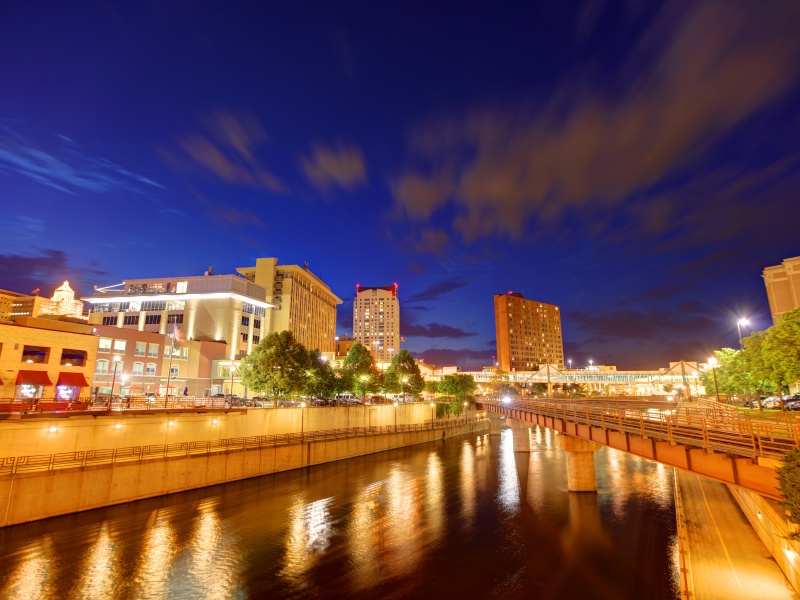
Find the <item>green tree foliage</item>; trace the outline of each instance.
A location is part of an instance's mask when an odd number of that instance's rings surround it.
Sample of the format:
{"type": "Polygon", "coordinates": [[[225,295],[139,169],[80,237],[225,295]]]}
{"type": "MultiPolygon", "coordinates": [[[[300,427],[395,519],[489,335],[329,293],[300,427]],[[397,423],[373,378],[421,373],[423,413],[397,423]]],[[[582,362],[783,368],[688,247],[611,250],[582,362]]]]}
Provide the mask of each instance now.
{"type": "Polygon", "coordinates": [[[304,391],[311,363],[311,359],[308,352],[303,345],[296,341],[292,333],[288,331],[270,333],[253,349],[252,353],[243,359],[240,368],[240,376],[243,385],[259,393],[281,398],[304,391]]]}
{"type": "Polygon", "coordinates": [[[313,350],[309,352],[310,366],[306,383],[306,395],[321,398],[328,398],[332,396],[337,384],[335,372],[331,365],[324,359],[319,350],[313,350]]]}
{"type": "MultiPolygon", "coordinates": [[[[796,448],[787,453],[784,457],[782,462],[782,466],[777,469],[779,488],[783,497],[783,501],[779,504],[784,510],[788,511],[788,520],[796,525],[800,525],[800,449],[796,448]]],[[[789,539],[797,540],[800,539],[800,531],[795,531],[789,535],[789,539]]]]}
{"type": "Polygon", "coordinates": [[[425,384],[424,391],[431,394],[434,394],[438,393],[438,389],[439,383],[438,381],[426,381],[425,384]]]}
{"type": "Polygon", "coordinates": [[[472,375],[457,373],[446,375],[440,380],[438,387],[438,391],[443,394],[454,397],[460,403],[469,399],[475,392],[477,385],[472,375]]]}
{"type": "Polygon", "coordinates": [[[369,350],[362,344],[356,343],[350,349],[343,362],[338,388],[342,391],[349,391],[362,397],[374,390],[380,389],[380,376],[373,357],[369,350]]]}
{"type": "Polygon", "coordinates": [[[400,392],[410,394],[416,397],[422,392],[425,386],[425,382],[422,376],[418,365],[416,361],[408,350],[403,348],[393,357],[392,362],[385,374],[383,385],[385,390],[390,393],[396,393],[400,392]]]}

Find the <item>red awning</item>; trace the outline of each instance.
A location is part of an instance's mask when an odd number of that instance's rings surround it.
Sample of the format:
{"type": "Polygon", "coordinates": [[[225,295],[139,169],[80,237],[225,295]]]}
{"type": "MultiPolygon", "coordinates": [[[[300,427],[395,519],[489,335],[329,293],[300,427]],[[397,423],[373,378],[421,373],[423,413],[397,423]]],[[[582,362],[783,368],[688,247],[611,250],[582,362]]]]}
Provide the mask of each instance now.
{"type": "Polygon", "coordinates": [[[52,383],[46,371],[19,370],[16,380],[16,385],[26,384],[33,385],[51,386],[52,383]]]}
{"type": "Polygon", "coordinates": [[[58,379],[57,386],[90,387],[83,373],[75,372],[61,372],[58,379]]]}

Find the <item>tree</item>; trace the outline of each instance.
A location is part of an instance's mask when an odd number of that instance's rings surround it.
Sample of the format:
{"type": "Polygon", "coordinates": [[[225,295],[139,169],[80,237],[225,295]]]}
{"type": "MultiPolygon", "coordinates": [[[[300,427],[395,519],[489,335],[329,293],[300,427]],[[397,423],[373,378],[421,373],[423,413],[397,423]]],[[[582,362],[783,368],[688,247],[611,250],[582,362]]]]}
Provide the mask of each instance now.
{"type": "Polygon", "coordinates": [[[403,348],[393,357],[391,365],[387,370],[384,377],[384,388],[387,392],[394,393],[400,392],[404,393],[409,393],[413,396],[417,396],[421,393],[425,386],[425,382],[422,376],[418,365],[416,361],[408,350],[403,348]]]}
{"type": "Polygon", "coordinates": [[[311,365],[309,353],[303,345],[296,341],[292,333],[288,331],[270,333],[255,347],[251,354],[243,359],[240,368],[240,375],[243,385],[260,393],[282,398],[294,394],[303,392],[311,365]]]}
{"type": "MultiPolygon", "coordinates": [[[[777,324],[768,329],[762,343],[762,349],[763,359],[772,375],[772,381],[776,384],[779,395],[783,395],[782,388],[783,384],[800,381],[800,307],[782,315],[777,324]]],[[[781,409],[783,409],[783,399],[781,399],[781,409]]]]}
{"type": "Polygon", "coordinates": [[[343,366],[341,370],[340,384],[347,385],[344,389],[365,397],[368,391],[375,389],[379,389],[379,374],[372,355],[366,347],[359,343],[355,343],[350,349],[343,362],[343,366]]]}
{"type": "Polygon", "coordinates": [[[425,383],[424,392],[435,395],[438,391],[439,381],[426,381],[425,383]]]}
{"type": "Polygon", "coordinates": [[[334,370],[330,364],[324,358],[319,350],[313,350],[309,352],[310,364],[306,386],[306,394],[313,397],[324,398],[329,398],[333,393],[337,383],[334,370]]]}

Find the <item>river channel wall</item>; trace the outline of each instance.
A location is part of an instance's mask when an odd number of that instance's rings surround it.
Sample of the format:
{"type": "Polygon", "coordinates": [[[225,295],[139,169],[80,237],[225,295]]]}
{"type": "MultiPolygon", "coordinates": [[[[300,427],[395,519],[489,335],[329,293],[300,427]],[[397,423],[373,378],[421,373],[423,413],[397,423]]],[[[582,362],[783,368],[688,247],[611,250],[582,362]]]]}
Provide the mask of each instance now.
{"type": "Polygon", "coordinates": [[[428,403],[413,404],[338,407],[276,408],[259,408],[243,410],[210,410],[206,412],[169,412],[125,411],[94,415],[39,415],[29,418],[0,420],[0,457],[43,455],[91,450],[212,440],[347,428],[422,424],[431,420],[432,410],[428,403]]]}
{"type": "Polygon", "coordinates": [[[775,501],[744,489],[732,485],[728,485],[729,490],[751,525],[791,584],[795,591],[800,590],[800,543],[788,539],[789,535],[798,529],[788,521],[785,511],[779,507],[775,501]]]}
{"type": "Polygon", "coordinates": [[[0,477],[0,526],[6,526],[210,486],[340,460],[465,434],[488,431],[488,420],[471,423],[411,431],[315,441],[259,448],[230,450],[212,453],[108,464],[32,473],[21,473],[0,477]]]}

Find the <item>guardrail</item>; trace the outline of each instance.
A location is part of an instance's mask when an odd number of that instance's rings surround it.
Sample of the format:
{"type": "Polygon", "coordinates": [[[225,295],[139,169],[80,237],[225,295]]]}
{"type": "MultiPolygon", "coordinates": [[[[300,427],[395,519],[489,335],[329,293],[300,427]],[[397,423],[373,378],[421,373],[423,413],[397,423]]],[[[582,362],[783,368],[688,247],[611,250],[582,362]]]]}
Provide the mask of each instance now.
{"type": "Polygon", "coordinates": [[[208,408],[219,409],[258,408],[251,403],[239,405],[237,400],[232,404],[228,399],[212,397],[192,397],[172,396],[165,400],[163,397],[149,399],[143,396],[126,398],[110,402],[106,399],[99,401],[91,397],[82,397],[78,399],[69,401],[49,399],[39,399],[34,402],[27,400],[6,399],[0,398],[0,414],[42,414],[63,413],[125,411],[129,410],[144,411],[198,409],[208,408]]]}
{"type": "Polygon", "coordinates": [[[533,401],[523,400],[508,403],[496,400],[479,400],[478,403],[509,409],[526,411],[575,423],[677,443],[753,458],[758,457],[780,458],[787,452],[800,446],[800,428],[795,419],[786,418],[773,420],[751,419],[747,416],[733,416],[730,412],[698,407],[678,406],[671,408],[663,408],[645,404],[633,404],[623,406],[618,403],[602,402],[533,401]]]}
{"type": "Polygon", "coordinates": [[[183,456],[190,456],[296,444],[408,432],[444,429],[486,421],[485,418],[453,419],[410,425],[359,427],[272,435],[229,438],[217,440],[182,442],[170,444],[136,446],[112,449],[89,450],[55,454],[0,458],[0,475],[12,475],[18,473],[40,472],[96,465],[104,465],[183,456]]]}

